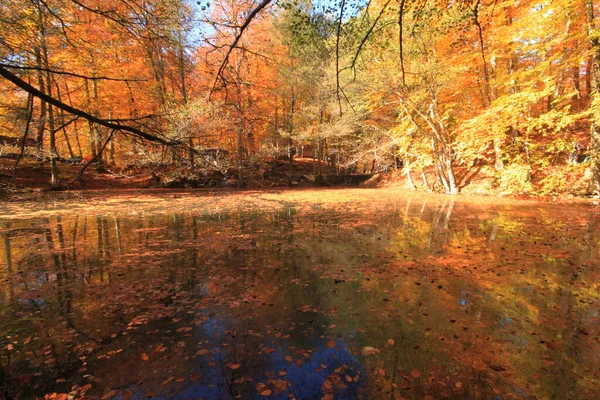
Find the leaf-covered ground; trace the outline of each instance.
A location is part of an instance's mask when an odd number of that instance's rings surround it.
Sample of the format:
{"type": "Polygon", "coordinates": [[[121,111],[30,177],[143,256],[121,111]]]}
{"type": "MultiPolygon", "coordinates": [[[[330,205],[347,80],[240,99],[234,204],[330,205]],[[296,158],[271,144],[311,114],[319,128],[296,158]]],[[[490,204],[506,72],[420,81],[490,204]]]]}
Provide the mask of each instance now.
{"type": "Polygon", "coordinates": [[[6,203],[1,206],[0,283],[0,397],[33,398],[156,398],[196,399],[231,398],[324,399],[393,398],[597,398],[600,394],[599,210],[586,205],[556,205],[531,202],[456,199],[437,196],[414,196],[395,190],[338,189],[259,192],[124,192],[116,197],[97,192],[90,198],[26,203],[6,203]]]}

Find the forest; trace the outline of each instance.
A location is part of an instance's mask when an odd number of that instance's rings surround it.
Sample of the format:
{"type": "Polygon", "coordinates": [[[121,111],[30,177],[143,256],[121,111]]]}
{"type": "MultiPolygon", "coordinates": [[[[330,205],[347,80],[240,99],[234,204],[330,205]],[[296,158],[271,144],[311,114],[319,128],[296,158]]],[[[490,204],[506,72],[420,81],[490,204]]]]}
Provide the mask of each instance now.
{"type": "Polygon", "coordinates": [[[202,399],[391,399],[600,399],[600,21],[599,0],[0,0],[0,399],[79,400],[202,399]]]}
{"type": "Polygon", "coordinates": [[[20,170],[35,166],[49,171],[47,185],[58,189],[81,177],[84,168],[121,173],[150,171],[164,181],[193,181],[217,173],[240,185],[254,178],[264,179],[268,164],[278,159],[291,185],[295,158],[310,158],[309,176],[393,171],[405,188],[433,190],[450,194],[466,191],[474,177],[485,183],[482,187],[506,193],[552,194],[570,192],[582,195],[598,193],[600,186],[600,123],[598,119],[600,72],[599,8],[592,0],[529,1],[473,0],[456,1],[408,0],[313,2],[309,0],[249,1],[125,0],[3,0],[0,5],[0,150],[3,161],[3,182],[14,182],[20,170]],[[71,177],[74,164],[80,172],[71,177]]]}

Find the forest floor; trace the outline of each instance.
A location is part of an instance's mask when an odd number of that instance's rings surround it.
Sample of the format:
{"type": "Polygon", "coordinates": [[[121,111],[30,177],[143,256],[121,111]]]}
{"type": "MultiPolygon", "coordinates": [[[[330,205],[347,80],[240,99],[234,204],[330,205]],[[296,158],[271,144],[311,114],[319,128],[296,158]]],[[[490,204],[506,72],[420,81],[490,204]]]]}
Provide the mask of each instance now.
{"type": "MultiPolygon", "coordinates": [[[[122,169],[109,167],[99,170],[91,165],[81,174],[85,164],[58,163],[60,188],[64,190],[88,190],[166,188],[213,187],[240,187],[236,169],[227,174],[214,173],[197,179],[190,178],[191,172],[187,167],[163,167],[151,168],[147,167],[122,169]]],[[[324,175],[330,176],[328,180],[315,182],[313,159],[300,157],[294,159],[292,174],[288,160],[268,159],[259,167],[244,167],[244,187],[252,188],[294,186],[301,187],[340,185],[351,185],[356,186],[372,175],[339,175],[327,174],[327,164],[322,163],[321,167],[324,175]]],[[[0,158],[0,185],[11,186],[18,191],[43,191],[50,190],[51,173],[49,163],[32,158],[25,158],[20,162],[14,181],[13,176],[15,160],[11,158],[0,158]]]]}
{"type": "MultiPolygon", "coordinates": [[[[60,188],[64,191],[175,188],[235,188],[242,187],[250,189],[289,187],[353,186],[396,188],[410,190],[405,170],[391,170],[385,173],[342,175],[328,174],[328,165],[322,162],[321,169],[325,179],[319,180],[314,173],[316,167],[311,158],[295,157],[291,174],[288,160],[268,159],[257,166],[243,168],[244,183],[240,186],[236,170],[227,174],[216,173],[198,178],[187,167],[130,168],[126,170],[108,167],[100,171],[91,165],[81,174],[84,164],[58,163],[60,188]]],[[[537,172],[528,183],[518,175],[519,171],[503,170],[504,176],[514,175],[511,180],[499,177],[497,172],[486,166],[468,169],[456,168],[456,177],[461,194],[465,195],[547,199],[555,201],[571,201],[578,198],[589,199],[598,204],[598,197],[592,198],[586,195],[586,180],[590,169],[584,165],[570,166],[556,166],[537,172]]],[[[0,191],[5,195],[15,194],[20,198],[50,190],[50,180],[51,176],[49,163],[30,157],[21,160],[14,181],[13,176],[15,160],[11,158],[0,158],[0,191]]],[[[410,174],[417,190],[425,192],[441,192],[441,186],[435,182],[432,171],[426,169],[427,185],[423,180],[421,172],[414,171],[410,174]]]]}

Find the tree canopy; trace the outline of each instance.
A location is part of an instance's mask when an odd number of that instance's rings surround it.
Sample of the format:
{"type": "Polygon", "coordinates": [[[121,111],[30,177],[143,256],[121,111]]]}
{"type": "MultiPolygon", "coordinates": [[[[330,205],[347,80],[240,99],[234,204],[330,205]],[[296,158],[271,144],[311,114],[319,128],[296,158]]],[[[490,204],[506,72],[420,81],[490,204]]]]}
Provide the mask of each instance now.
{"type": "Polygon", "coordinates": [[[58,185],[61,160],[80,157],[102,164],[126,165],[144,160],[171,162],[186,158],[194,165],[194,157],[211,147],[226,150],[237,163],[241,180],[243,164],[262,157],[297,154],[301,149],[310,148],[313,159],[329,163],[337,172],[401,166],[410,186],[415,187],[412,174],[423,177],[424,185],[452,194],[459,192],[469,171],[486,167],[496,175],[498,185],[526,191],[536,178],[547,193],[560,186],[567,174],[585,167],[591,193],[600,192],[600,123],[598,119],[600,60],[597,8],[592,0],[529,1],[475,0],[453,1],[419,0],[343,0],[321,4],[309,0],[253,1],[123,0],[115,3],[103,0],[4,0],[0,5],[0,136],[36,139],[37,153],[52,165],[52,185],[58,185]]]}

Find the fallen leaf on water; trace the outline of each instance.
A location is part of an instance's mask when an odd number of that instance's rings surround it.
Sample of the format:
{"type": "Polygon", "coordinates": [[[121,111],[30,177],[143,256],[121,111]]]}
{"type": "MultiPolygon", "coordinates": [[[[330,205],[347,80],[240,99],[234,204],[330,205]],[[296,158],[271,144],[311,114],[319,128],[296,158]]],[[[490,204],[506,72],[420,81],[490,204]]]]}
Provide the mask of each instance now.
{"type": "Polygon", "coordinates": [[[258,393],[259,391],[259,393],[265,390],[266,388],[266,384],[265,384],[261,382],[260,382],[256,384],[256,389],[258,393]]]}
{"type": "Polygon", "coordinates": [[[345,379],[348,383],[352,382],[353,378],[348,375],[345,375],[345,379]]]}
{"type": "Polygon", "coordinates": [[[462,382],[456,382],[455,385],[457,388],[462,388],[463,384],[462,382]]]}
{"type": "Polygon", "coordinates": [[[260,393],[262,396],[270,396],[272,393],[273,392],[269,389],[265,390],[260,393]]]}
{"type": "Polygon", "coordinates": [[[191,381],[193,381],[200,378],[201,376],[201,374],[197,373],[196,374],[192,374],[188,379],[191,381]]]}
{"type": "Polygon", "coordinates": [[[336,345],[335,341],[331,340],[329,340],[327,344],[328,349],[329,348],[332,348],[336,346],[336,345]]]}
{"type": "Polygon", "coordinates": [[[395,341],[392,339],[388,339],[387,342],[387,344],[391,346],[395,344],[395,341]]]}
{"type": "Polygon", "coordinates": [[[361,353],[364,356],[370,355],[377,354],[379,351],[373,347],[367,346],[366,346],[362,348],[361,353]]]}
{"type": "Polygon", "coordinates": [[[229,366],[230,369],[235,370],[239,369],[241,366],[241,364],[233,364],[229,366]]]}
{"type": "Polygon", "coordinates": [[[146,353],[142,353],[141,355],[141,359],[145,361],[148,361],[149,359],[148,355],[146,353]]]}
{"type": "Polygon", "coordinates": [[[202,349],[200,350],[195,354],[198,356],[206,354],[208,354],[208,350],[206,349],[202,349]]]}
{"type": "Polygon", "coordinates": [[[122,400],[130,400],[133,396],[133,392],[130,390],[125,390],[123,393],[122,400]]]}
{"type": "Polygon", "coordinates": [[[416,378],[420,377],[421,374],[419,370],[415,369],[414,368],[411,372],[411,377],[412,375],[415,379],[416,378]]]}
{"type": "Polygon", "coordinates": [[[386,375],[385,371],[381,368],[380,367],[377,371],[378,374],[383,377],[386,375]]]}

